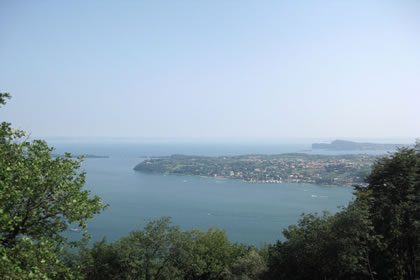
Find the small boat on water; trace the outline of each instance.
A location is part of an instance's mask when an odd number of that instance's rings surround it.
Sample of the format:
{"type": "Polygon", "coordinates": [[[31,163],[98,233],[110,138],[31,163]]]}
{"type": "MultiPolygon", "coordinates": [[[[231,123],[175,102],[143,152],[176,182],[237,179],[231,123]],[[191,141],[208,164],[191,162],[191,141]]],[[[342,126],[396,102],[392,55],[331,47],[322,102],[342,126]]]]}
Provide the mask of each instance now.
{"type": "Polygon", "coordinates": [[[77,228],[70,228],[69,230],[73,232],[77,232],[81,230],[77,228]]]}

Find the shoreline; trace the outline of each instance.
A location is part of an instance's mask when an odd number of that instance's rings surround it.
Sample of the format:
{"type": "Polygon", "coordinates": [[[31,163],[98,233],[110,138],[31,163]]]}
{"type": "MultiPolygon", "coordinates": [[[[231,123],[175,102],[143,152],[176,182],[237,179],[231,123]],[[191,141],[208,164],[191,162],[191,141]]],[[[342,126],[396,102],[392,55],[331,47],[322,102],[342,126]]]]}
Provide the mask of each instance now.
{"type": "Polygon", "coordinates": [[[291,181],[287,181],[287,180],[279,182],[275,182],[255,181],[250,181],[238,178],[234,178],[219,176],[209,176],[201,175],[183,174],[163,173],[159,172],[155,172],[135,170],[135,172],[140,172],[140,173],[157,175],[166,176],[176,176],[174,177],[181,176],[192,177],[210,179],[219,179],[236,181],[240,181],[245,183],[256,184],[279,184],[277,185],[286,184],[307,184],[323,186],[332,187],[353,187],[358,185],[362,186],[366,183],[344,184],[329,184],[312,182],[304,181],[295,182],[291,181]]]}

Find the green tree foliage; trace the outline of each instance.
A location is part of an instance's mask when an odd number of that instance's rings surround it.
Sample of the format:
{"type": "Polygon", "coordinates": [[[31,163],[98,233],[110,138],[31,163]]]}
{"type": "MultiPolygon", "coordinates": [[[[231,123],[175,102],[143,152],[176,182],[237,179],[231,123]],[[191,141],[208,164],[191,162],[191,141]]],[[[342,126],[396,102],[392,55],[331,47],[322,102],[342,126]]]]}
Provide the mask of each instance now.
{"type": "Polygon", "coordinates": [[[114,244],[107,244],[105,237],[101,242],[95,242],[91,248],[84,248],[80,250],[78,255],[70,254],[66,260],[66,264],[76,270],[81,270],[83,275],[82,279],[89,279],[94,280],[107,279],[111,280],[116,279],[123,279],[122,275],[126,273],[123,269],[123,266],[120,261],[120,249],[114,244]]]}
{"type": "Polygon", "coordinates": [[[378,275],[378,279],[417,279],[420,275],[420,156],[419,152],[420,144],[418,141],[414,148],[403,148],[393,155],[378,160],[366,181],[369,184],[367,188],[359,188],[359,192],[364,194],[364,199],[369,201],[369,206],[370,218],[373,224],[375,231],[381,238],[381,246],[377,247],[372,253],[373,264],[378,275]]]}
{"type": "Polygon", "coordinates": [[[155,221],[152,221],[145,226],[144,230],[138,230],[130,233],[129,236],[121,239],[118,245],[120,262],[122,267],[123,273],[121,276],[125,279],[167,279],[168,274],[175,278],[177,273],[172,264],[175,249],[180,233],[178,227],[169,225],[169,218],[165,217],[155,221]]]}
{"type": "MultiPolygon", "coordinates": [[[[68,228],[70,223],[77,223],[81,228],[86,229],[86,221],[91,218],[103,208],[100,198],[96,196],[91,197],[89,192],[82,189],[85,182],[85,174],[79,170],[82,159],[72,160],[70,153],[62,158],[52,158],[52,149],[43,141],[39,140],[29,141],[23,131],[12,129],[10,123],[2,122],[0,128],[0,274],[3,279],[44,279],[71,276],[70,272],[58,256],[67,240],[60,234],[68,228]]],[[[10,94],[0,93],[0,104],[4,105],[10,94]]],[[[85,230],[85,237],[88,236],[85,230]]]]}
{"type": "Polygon", "coordinates": [[[366,179],[367,187],[356,187],[356,200],[347,207],[333,216],[325,215],[321,216],[310,214],[303,217],[297,225],[293,225],[284,231],[286,242],[279,242],[269,248],[269,270],[266,275],[266,279],[418,279],[420,263],[420,145],[418,141],[415,148],[403,148],[391,155],[379,159],[374,165],[372,172],[366,179]]]}
{"type": "Polygon", "coordinates": [[[126,237],[115,243],[107,244],[103,241],[95,243],[93,247],[82,250],[80,263],[83,268],[86,279],[142,279],[146,280],[169,279],[189,279],[193,280],[204,279],[257,279],[265,268],[264,260],[260,257],[256,251],[248,247],[229,242],[224,231],[212,228],[205,232],[196,230],[182,231],[176,226],[171,226],[169,218],[165,217],[158,220],[149,222],[143,229],[132,232],[126,237]]]}
{"type": "Polygon", "coordinates": [[[206,232],[202,232],[195,230],[186,233],[190,242],[186,248],[186,257],[182,262],[182,270],[185,271],[185,279],[224,279],[228,273],[230,268],[238,256],[242,255],[245,251],[245,248],[239,245],[230,243],[224,231],[215,228],[211,228],[206,232]]]}
{"type": "Polygon", "coordinates": [[[278,242],[269,249],[269,272],[266,279],[364,279],[372,273],[369,267],[368,250],[369,244],[374,242],[374,237],[372,233],[372,227],[366,209],[356,204],[352,204],[347,208],[332,217],[326,213],[321,216],[310,214],[303,216],[297,225],[293,225],[283,232],[286,238],[285,242],[278,242]]]}
{"type": "Polygon", "coordinates": [[[250,249],[248,253],[242,256],[237,258],[237,259],[233,264],[229,273],[227,279],[234,280],[247,280],[260,279],[267,270],[266,262],[261,254],[254,249],[250,249]]]}

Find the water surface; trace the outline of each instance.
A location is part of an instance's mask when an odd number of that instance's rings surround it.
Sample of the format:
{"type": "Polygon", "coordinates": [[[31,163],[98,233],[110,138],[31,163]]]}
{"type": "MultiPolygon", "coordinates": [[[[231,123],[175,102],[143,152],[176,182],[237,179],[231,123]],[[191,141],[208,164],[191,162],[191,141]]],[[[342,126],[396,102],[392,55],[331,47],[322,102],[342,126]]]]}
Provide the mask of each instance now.
{"type": "MultiPolygon", "coordinates": [[[[167,176],[156,174],[147,174],[134,171],[133,167],[141,161],[143,155],[197,154],[210,156],[261,153],[269,154],[291,152],[299,152],[307,148],[309,144],[246,143],[242,144],[226,143],[139,143],[79,142],[49,142],[49,144],[56,147],[57,154],[69,151],[75,154],[84,154],[107,155],[111,158],[86,158],[82,168],[87,172],[86,188],[102,198],[111,207],[89,222],[89,230],[94,240],[99,240],[106,236],[108,240],[113,241],[127,235],[131,231],[144,226],[145,220],[156,219],[162,216],[171,216],[174,224],[181,226],[182,230],[195,229],[205,230],[214,226],[225,230],[230,240],[260,246],[265,243],[271,243],[282,238],[282,231],[289,225],[296,223],[302,213],[329,211],[336,212],[339,206],[347,205],[352,198],[352,188],[348,187],[285,183],[281,184],[272,184],[252,183],[226,179],[207,178],[188,176],[167,176]]],[[[81,233],[69,231],[69,236],[76,237],[81,233]]]]}
{"type": "MultiPolygon", "coordinates": [[[[87,172],[86,188],[102,198],[111,207],[88,223],[93,240],[99,240],[106,236],[108,240],[113,241],[127,235],[130,231],[143,227],[146,220],[156,219],[162,216],[171,216],[174,223],[184,230],[195,229],[205,230],[214,226],[225,230],[230,240],[260,246],[283,238],[282,231],[288,226],[297,222],[302,213],[329,211],[333,213],[339,210],[338,206],[346,206],[353,196],[351,187],[285,183],[281,184],[272,184],[252,183],[226,179],[206,178],[187,176],[167,176],[156,174],[147,174],[134,171],[133,167],[142,160],[141,156],[163,156],[179,154],[211,156],[251,154],[275,154],[299,152],[330,154],[347,154],[355,151],[310,151],[312,141],[244,141],[240,142],[230,141],[190,141],[168,140],[144,141],[94,140],[63,139],[47,141],[56,148],[55,153],[71,152],[77,154],[106,155],[110,158],[86,158],[82,168],[87,172]]],[[[68,231],[68,235],[73,238],[80,236],[80,232],[68,231]]],[[[371,154],[385,154],[387,151],[362,151],[371,154]]]]}

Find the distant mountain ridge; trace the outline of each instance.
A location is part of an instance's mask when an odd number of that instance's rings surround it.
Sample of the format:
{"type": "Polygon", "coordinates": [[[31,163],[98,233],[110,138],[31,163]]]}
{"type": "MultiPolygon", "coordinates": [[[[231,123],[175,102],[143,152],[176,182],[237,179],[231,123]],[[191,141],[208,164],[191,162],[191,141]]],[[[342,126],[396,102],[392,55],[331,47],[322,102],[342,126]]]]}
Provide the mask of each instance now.
{"type": "Polygon", "coordinates": [[[400,144],[386,144],[370,143],[366,143],[356,142],[344,140],[334,140],[336,141],[332,141],[330,144],[324,143],[313,143],[312,145],[312,149],[319,149],[337,151],[346,151],[361,150],[359,151],[366,150],[393,150],[406,145],[400,144]]]}

